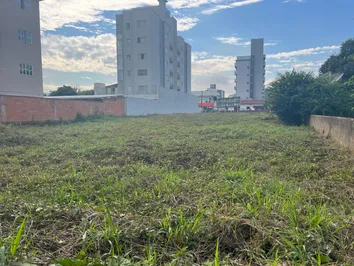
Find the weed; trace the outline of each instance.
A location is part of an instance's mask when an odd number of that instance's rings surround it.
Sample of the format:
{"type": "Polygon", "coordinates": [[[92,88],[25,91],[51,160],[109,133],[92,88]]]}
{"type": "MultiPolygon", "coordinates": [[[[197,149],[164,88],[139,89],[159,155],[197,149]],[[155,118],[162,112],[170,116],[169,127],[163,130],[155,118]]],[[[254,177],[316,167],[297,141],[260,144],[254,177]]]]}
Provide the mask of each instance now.
{"type": "Polygon", "coordinates": [[[353,226],[354,192],[354,155],[325,139],[320,138],[308,127],[287,127],[263,114],[212,114],[203,115],[178,115],[118,118],[104,117],[79,117],[80,122],[36,126],[32,125],[23,126],[9,125],[0,127],[0,266],[22,261],[46,266],[54,262],[59,265],[253,265],[321,265],[330,263],[341,265],[354,264],[353,226]],[[28,217],[19,223],[19,218],[14,221],[14,217],[28,217]]]}

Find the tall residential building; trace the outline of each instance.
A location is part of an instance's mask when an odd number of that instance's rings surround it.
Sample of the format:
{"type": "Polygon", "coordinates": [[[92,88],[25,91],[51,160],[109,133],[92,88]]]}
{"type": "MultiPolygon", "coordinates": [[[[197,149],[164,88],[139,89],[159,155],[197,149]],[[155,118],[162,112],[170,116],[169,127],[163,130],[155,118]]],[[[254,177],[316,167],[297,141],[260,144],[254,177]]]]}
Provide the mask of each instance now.
{"type": "Polygon", "coordinates": [[[1,0],[0,3],[0,95],[11,95],[32,96],[37,97],[43,95],[42,62],[41,57],[41,43],[40,26],[39,3],[40,0],[1,0]]]}
{"type": "Polygon", "coordinates": [[[236,77],[235,79],[236,87],[235,85],[236,95],[238,96],[243,100],[263,100],[264,98],[265,67],[265,61],[266,57],[264,54],[264,39],[251,39],[251,56],[239,56],[236,58],[235,69],[235,73],[236,77]]]}
{"type": "Polygon", "coordinates": [[[179,94],[190,93],[191,89],[191,46],[185,42],[183,38],[177,35],[177,23],[176,19],[172,17],[166,7],[166,0],[159,0],[159,6],[149,6],[136,8],[124,11],[116,16],[117,28],[118,82],[118,87],[117,94],[123,94],[129,96],[136,96],[144,98],[157,97],[161,92],[161,90],[178,92],[179,94]]]}

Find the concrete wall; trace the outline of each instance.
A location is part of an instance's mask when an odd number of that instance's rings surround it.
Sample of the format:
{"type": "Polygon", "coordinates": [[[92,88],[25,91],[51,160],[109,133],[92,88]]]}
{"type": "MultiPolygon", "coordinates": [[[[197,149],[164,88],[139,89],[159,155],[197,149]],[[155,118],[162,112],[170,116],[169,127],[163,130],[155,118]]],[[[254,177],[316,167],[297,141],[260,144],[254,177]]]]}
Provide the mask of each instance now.
{"type": "Polygon", "coordinates": [[[57,121],[64,120],[69,121],[75,119],[78,113],[79,113],[85,116],[92,114],[100,114],[116,116],[124,116],[124,99],[118,98],[111,98],[97,101],[89,100],[78,100],[58,99],[35,97],[21,97],[0,95],[0,123],[17,123],[21,122],[25,123],[34,122],[57,121]]]}
{"type": "Polygon", "coordinates": [[[125,114],[128,116],[139,116],[153,114],[162,114],[185,113],[199,113],[202,111],[198,107],[198,97],[192,95],[177,91],[172,91],[168,92],[163,92],[159,94],[159,98],[156,100],[142,99],[129,97],[125,99],[125,114]]]}
{"type": "Polygon", "coordinates": [[[38,97],[43,95],[42,65],[41,54],[40,17],[39,12],[39,0],[30,0],[30,10],[23,9],[18,5],[16,0],[1,0],[0,3],[0,94],[5,95],[13,95],[38,97]],[[20,42],[18,35],[18,30],[22,30],[31,33],[32,39],[32,43],[20,42]],[[33,76],[24,75],[20,73],[20,64],[27,64],[33,66],[33,76]]]}
{"type": "Polygon", "coordinates": [[[352,118],[333,117],[312,115],[310,121],[310,126],[314,127],[321,135],[327,138],[331,138],[342,145],[351,149],[354,151],[354,119],[352,118]]]}

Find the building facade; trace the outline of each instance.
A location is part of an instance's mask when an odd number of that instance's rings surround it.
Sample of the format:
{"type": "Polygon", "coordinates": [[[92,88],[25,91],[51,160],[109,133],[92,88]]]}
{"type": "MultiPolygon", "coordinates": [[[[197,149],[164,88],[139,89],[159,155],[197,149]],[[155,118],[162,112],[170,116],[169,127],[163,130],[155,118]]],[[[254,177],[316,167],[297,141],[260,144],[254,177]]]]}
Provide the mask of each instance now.
{"type": "Polygon", "coordinates": [[[264,39],[251,39],[251,56],[237,56],[235,64],[235,84],[236,95],[240,97],[241,101],[244,100],[263,100],[264,98],[265,67],[265,61],[266,57],[264,54],[264,39]]]}
{"type": "Polygon", "coordinates": [[[124,11],[116,16],[117,32],[117,56],[118,84],[117,94],[122,94],[128,96],[142,98],[157,98],[161,90],[168,91],[174,94],[191,93],[191,46],[185,42],[183,38],[177,35],[177,23],[176,19],[172,17],[166,7],[166,0],[159,0],[159,6],[152,6],[136,8],[124,11]]]}
{"type": "Polygon", "coordinates": [[[0,3],[0,95],[13,95],[38,97],[43,96],[43,85],[42,71],[41,48],[40,24],[39,3],[42,0],[1,0],[0,3]]]}

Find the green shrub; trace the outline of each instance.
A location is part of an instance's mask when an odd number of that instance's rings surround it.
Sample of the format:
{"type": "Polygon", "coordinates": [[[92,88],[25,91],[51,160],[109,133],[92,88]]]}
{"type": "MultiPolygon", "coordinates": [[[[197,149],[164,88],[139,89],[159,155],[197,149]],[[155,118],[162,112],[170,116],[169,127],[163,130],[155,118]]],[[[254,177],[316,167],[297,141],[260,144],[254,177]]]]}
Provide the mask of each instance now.
{"type": "Polygon", "coordinates": [[[266,91],[267,96],[266,101],[266,105],[269,110],[278,116],[281,122],[290,125],[299,125],[306,124],[312,114],[331,116],[335,116],[354,117],[354,113],[352,109],[354,105],[354,100],[350,86],[334,82],[329,82],[325,79],[315,78],[313,74],[302,71],[298,72],[294,70],[279,75],[276,80],[272,82],[266,91]]]}

